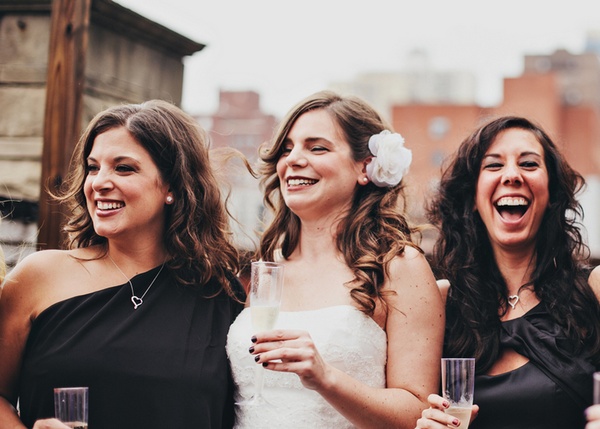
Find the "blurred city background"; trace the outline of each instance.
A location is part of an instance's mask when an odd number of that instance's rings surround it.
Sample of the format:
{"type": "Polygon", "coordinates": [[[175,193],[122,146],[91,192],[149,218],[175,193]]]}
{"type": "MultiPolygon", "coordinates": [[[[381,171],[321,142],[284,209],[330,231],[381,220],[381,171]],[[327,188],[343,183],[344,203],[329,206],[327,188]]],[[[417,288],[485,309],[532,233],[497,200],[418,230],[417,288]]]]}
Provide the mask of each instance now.
{"type": "MultiPolygon", "coordinates": [[[[0,245],[4,248],[9,266],[36,249],[58,247],[62,238],[59,225],[63,218],[59,208],[48,199],[45,189],[57,189],[67,170],[70,153],[83,128],[98,111],[115,104],[161,98],[179,104],[210,132],[213,147],[234,147],[256,162],[258,145],[269,140],[284,112],[301,98],[317,90],[329,88],[344,94],[355,94],[372,103],[405,138],[414,158],[407,180],[410,214],[415,222],[424,222],[424,204],[437,182],[442,164],[472,129],[488,117],[500,114],[524,115],[542,125],[562,149],[572,166],[586,178],[588,186],[580,196],[585,212],[583,223],[594,260],[600,258],[600,6],[588,2],[597,9],[577,10],[577,14],[592,14],[591,24],[581,28],[581,46],[566,48],[562,45],[504,60],[522,65],[517,72],[498,78],[499,95],[482,102],[481,84],[475,71],[464,67],[442,68],[431,59],[431,52],[415,42],[394,68],[371,61],[369,69],[347,74],[300,89],[281,90],[285,108],[273,102],[268,109],[263,106],[264,88],[260,85],[211,87],[216,101],[209,111],[202,111],[195,102],[194,82],[204,78],[186,71],[192,57],[198,62],[211,46],[206,41],[193,39],[176,27],[134,9],[135,0],[0,0],[0,208],[4,219],[0,225],[0,245]]],[[[220,171],[231,188],[230,208],[240,223],[233,225],[240,248],[253,249],[265,215],[258,182],[238,167],[220,171]]],[[[435,234],[427,233],[422,246],[428,251],[435,234]]],[[[308,22],[306,31],[320,31],[326,39],[329,28],[314,29],[308,22]]],[[[206,6],[201,19],[210,20],[211,8],[206,6]]],[[[535,34],[535,17],[530,17],[532,38],[535,34]]],[[[285,76],[284,68],[295,68],[294,62],[287,62],[281,73],[285,76]]],[[[330,62],[337,61],[336,52],[332,50],[330,62]]],[[[275,38],[285,38],[286,34],[271,34],[275,38]]],[[[243,45],[244,33],[236,35],[243,45]]],[[[311,64],[317,74],[320,64],[311,64]]],[[[302,52],[297,53],[298,60],[302,63],[302,52]]],[[[178,12],[193,20],[186,11],[178,12]]],[[[243,63],[237,73],[244,74],[243,63]]],[[[494,11],[487,11],[490,20],[494,11]]]]}

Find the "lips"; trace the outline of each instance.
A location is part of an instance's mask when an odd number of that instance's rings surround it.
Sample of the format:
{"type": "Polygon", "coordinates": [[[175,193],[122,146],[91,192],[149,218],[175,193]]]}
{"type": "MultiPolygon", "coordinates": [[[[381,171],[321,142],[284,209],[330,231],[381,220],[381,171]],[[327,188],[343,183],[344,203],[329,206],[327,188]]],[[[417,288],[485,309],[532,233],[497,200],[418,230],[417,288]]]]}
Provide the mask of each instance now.
{"type": "Polygon", "coordinates": [[[530,202],[526,198],[519,196],[505,196],[497,200],[494,204],[495,208],[503,219],[509,221],[516,221],[522,218],[525,214],[529,208],[530,202]]]}

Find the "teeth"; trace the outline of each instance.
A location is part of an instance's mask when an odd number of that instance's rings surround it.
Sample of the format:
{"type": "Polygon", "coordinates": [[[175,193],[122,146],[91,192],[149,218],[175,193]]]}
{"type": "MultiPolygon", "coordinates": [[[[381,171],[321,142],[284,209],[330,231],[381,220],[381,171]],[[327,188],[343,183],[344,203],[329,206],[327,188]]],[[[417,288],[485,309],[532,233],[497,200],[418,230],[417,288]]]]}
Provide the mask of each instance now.
{"type": "Polygon", "coordinates": [[[521,197],[504,197],[497,201],[496,205],[499,206],[527,206],[528,204],[527,200],[525,198],[521,197]]]}
{"type": "Polygon", "coordinates": [[[287,184],[288,182],[288,186],[306,186],[311,185],[318,182],[316,181],[318,180],[306,179],[288,179],[287,184]]]}
{"type": "Polygon", "coordinates": [[[120,202],[102,202],[98,201],[97,203],[97,207],[102,210],[108,210],[117,209],[123,207],[124,207],[124,203],[120,202]]]}

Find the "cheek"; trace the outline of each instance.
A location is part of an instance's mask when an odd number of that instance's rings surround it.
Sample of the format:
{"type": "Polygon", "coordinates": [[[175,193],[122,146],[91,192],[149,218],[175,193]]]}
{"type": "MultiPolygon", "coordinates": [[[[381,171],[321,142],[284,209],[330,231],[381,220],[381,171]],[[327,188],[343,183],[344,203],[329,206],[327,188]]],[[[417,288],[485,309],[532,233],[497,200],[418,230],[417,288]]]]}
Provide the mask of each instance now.
{"type": "Polygon", "coordinates": [[[285,174],[286,166],[285,160],[282,158],[280,158],[276,165],[276,173],[279,178],[282,179],[284,174],[285,174]]]}
{"type": "Polygon", "coordinates": [[[85,180],[83,186],[83,191],[86,198],[87,199],[89,199],[93,191],[92,186],[93,181],[88,175],[85,180]]]}

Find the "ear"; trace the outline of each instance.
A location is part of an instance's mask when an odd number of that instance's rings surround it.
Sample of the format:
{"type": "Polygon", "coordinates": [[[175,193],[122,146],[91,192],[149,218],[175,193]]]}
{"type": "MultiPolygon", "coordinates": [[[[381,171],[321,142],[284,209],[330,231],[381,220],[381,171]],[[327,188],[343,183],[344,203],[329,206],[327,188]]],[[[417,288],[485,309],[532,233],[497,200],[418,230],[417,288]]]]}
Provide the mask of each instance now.
{"type": "Polygon", "coordinates": [[[370,180],[369,179],[367,175],[367,165],[372,161],[372,157],[371,156],[367,158],[361,163],[361,166],[360,173],[358,176],[357,181],[359,185],[364,185],[368,184],[370,180]]]}
{"type": "Polygon", "coordinates": [[[173,204],[174,200],[174,198],[173,194],[169,187],[169,189],[166,196],[165,197],[165,204],[169,205],[173,204]]]}

